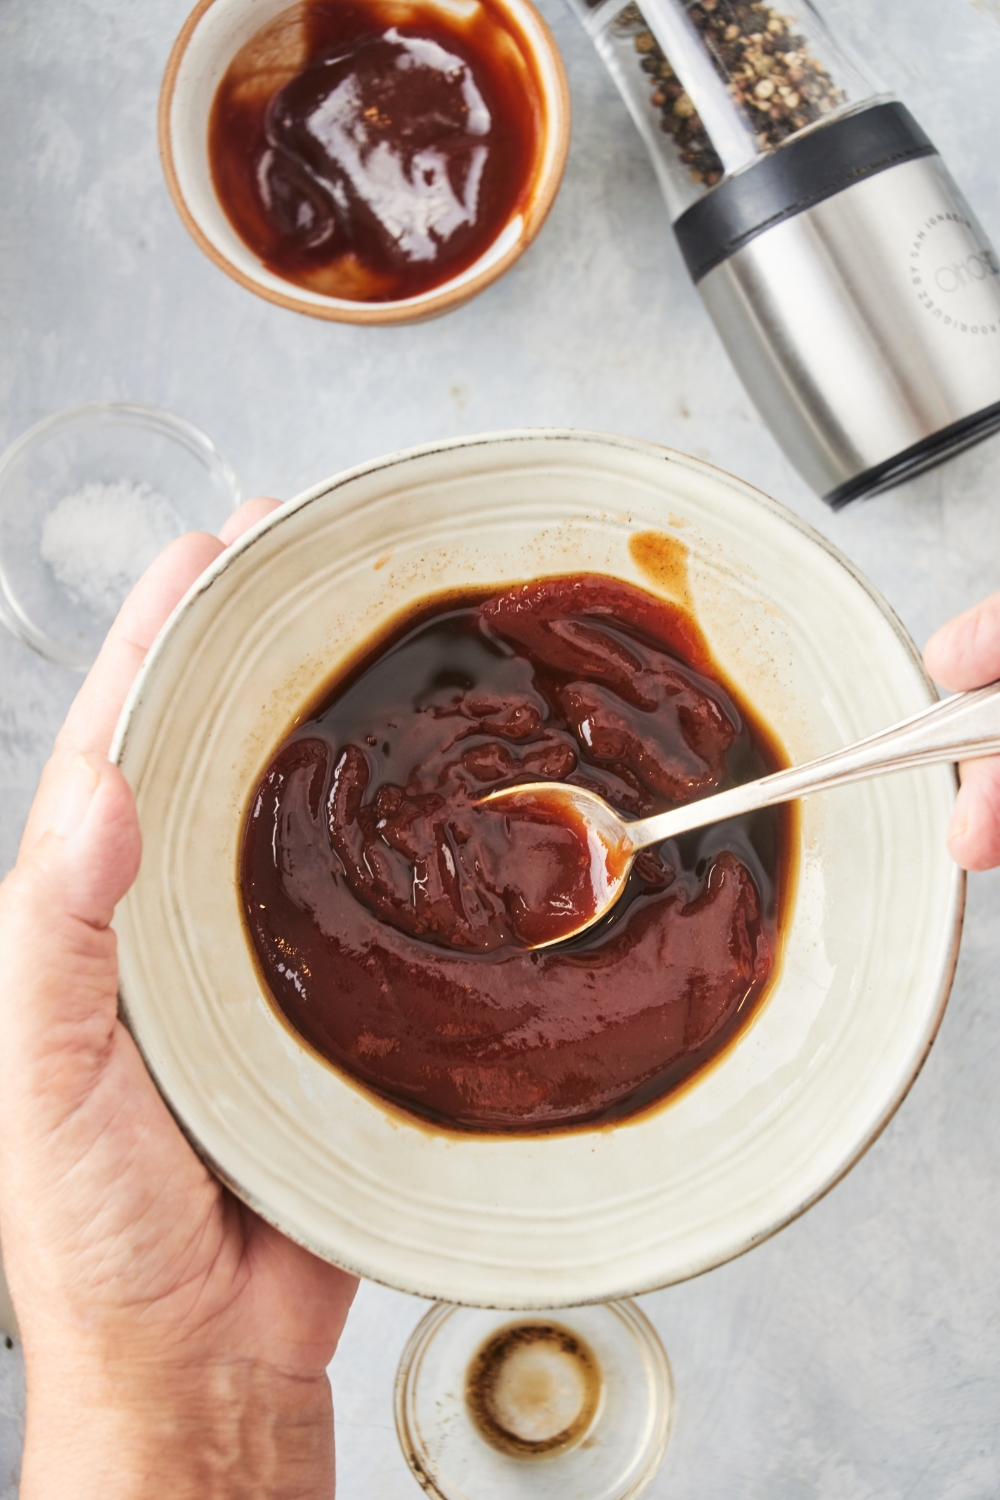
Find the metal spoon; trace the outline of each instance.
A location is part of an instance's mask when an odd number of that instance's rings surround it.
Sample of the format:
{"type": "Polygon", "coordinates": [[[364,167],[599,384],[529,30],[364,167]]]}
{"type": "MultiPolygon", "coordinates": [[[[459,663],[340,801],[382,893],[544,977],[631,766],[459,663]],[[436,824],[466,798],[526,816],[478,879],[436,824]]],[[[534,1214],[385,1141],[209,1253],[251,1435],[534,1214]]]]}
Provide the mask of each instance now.
{"type": "Polygon", "coordinates": [[[873,776],[927,764],[980,758],[1000,753],[1000,681],[983,688],[954,695],[916,715],[859,742],[798,767],[789,768],[660,814],[629,822],[595,793],[559,781],[522,783],[495,791],[480,799],[485,806],[517,799],[526,810],[536,810],[580,828],[592,850],[594,909],[580,923],[537,947],[546,947],[581,933],[605,916],[621,894],[634,858],[641,850],[708,824],[873,776]]]}

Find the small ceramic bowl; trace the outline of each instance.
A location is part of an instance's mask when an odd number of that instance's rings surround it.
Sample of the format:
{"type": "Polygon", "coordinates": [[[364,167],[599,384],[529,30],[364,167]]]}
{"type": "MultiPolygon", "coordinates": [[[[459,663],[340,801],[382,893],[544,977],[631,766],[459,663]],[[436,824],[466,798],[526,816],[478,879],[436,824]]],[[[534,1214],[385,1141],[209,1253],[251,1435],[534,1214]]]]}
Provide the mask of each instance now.
{"type": "Polygon", "coordinates": [[[139,878],[117,913],[123,1013],[161,1090],[197,1147],[244,1201],[320,1256],[406,1291],[458,1303],[531,1309],[621,1298],[694,1275],[744,1251],[808,1208],[865,1152],[907,1092],[932,1042],[949,992],[959,937],[965,883],[944,849],[956,778],[947,765],[906,772],[806,798],[799,823],[798,883],[776,980],[742,1035],[716,1062],[663,1104],[620,1124],[547,1135],[491,1137],[436,1129],[392,1109],[301,1044],[265,999],[243,930],[236,873],[242,815],[251,790],[302,705],[397,613],[446,588],[487,589],[554,573],[601,572],[686,603],[697,617],[714,657],[800,763],[924,709],[935,697],[913,644],[883,601],[839,553],[786,509],[705,463],[641,442],[584,433],[527,431],[470,437],[387,457],[320,484],[251,531],[197,582],[153,648],[122,716],[114,751],[136,792],[145,848],[139,878]],[[637,532],[669,535],[673,548],[632,546],[637,532]],[[654,559],[682,549],[687,567],[658,567],[654,559]]]}
{"type": "MultiPolygon", "coordinates": [[[[417,296],[386,302],[360,302],[324,295],[289,282],[270,270],[237,234],[215,192],[208,152],[208,120],[218,85],[237,52],[262,28],[290,7],[290,0],[201,0],[186,21],[174,45],[162,83],[159,108],[159,144],[168,187],[181,218],[199,246],[223,270],[254,293],[291,310],[335,321],[369,324],[393,324],[430,318],[455,308],[484,289],[506,271],[534,239],[548,214],[562,177],[571,132],[569,91],[561,58],[548,27],[529,0],[496,0],[521,55],[530,58],[541,109],[542,123],[530,194],[524,210],[512,219],[475,263],[447,282],[417,296]]],[[[448,0],[425,0],[431,9],[448,0]]]]}

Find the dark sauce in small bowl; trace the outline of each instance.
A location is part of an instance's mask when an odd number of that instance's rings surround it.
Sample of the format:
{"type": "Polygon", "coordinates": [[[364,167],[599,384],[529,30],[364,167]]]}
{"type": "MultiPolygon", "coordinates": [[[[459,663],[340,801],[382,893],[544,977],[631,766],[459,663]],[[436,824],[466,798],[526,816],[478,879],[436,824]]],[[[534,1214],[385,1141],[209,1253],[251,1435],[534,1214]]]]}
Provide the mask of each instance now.
{"type": "Polygon", "coordinates": [[[381,302],[420,296],[454,278],[478,261],[527,203],[540,165],[544,122],[541,91],[530,54],[495,0],[471,0],[467,5],[405,4],[397,0],[308,0],[282,13],[247,43],[231,62],[216,92],[209,121],[209,157],[217,196],[240,237],[277,276],[313,291],[346,300],[381,302]]]}
{"type": "Polygon", "coordinates": [[[562,1324],[547,1320],[526,1320],[505,1326],[489,1338],[475,1354],[466,1372],[465,1391],[466,1408],[479,1434],[496,1450],[519,1458],[548,1457],[564,1452],[586,1438],[599,1408],[603,1382],[600,1362],[584,1339],[562,1324]]]}
{"type": "Polygon", "coordinates": [[[614,909],[588,933],[535,952],[538,901],[575,868],[577,832],[509,820],[480,801],[489,790],[523,781],[566,781],[596,791],[627,816],[644,816],[779,769],[785,759],[772,736],[719,673],[690,614],[615,578],[586,575],[546,579],[491,594],[445,596],[427,601],[379,639],[305,711],[268,766],[246,812],[239,874],[245,918],[259,970],[280,1014],[319,1054],[392,1103],[431,1122],[465,1130],[522,1132],[613,1122],[661,1100],[721,1052],[746,1024],[773,977],[792,876],[795,809],[775,807],[711,826],[639,856],[614,909]]]}

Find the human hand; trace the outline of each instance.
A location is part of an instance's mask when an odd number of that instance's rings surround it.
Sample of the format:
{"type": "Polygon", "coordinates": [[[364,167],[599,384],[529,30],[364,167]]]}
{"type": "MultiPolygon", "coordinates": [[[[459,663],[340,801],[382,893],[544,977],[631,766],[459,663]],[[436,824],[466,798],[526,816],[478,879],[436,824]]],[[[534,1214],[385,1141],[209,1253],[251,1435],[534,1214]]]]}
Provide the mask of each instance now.
{"type": "MultiPolygon", "coordinates": [[[[1000,593],[995,594],[945,624],[929,639],[924,654],[925,665],[933,679],[949,690],[964,690],[983,686],[1000,678],[1000,593]]],[[[948,849],[956,863],[968,870],[984,870],[1000,864],[1000,757],[963,762],[960,767],[961,786],[954,808],[948,836],[948,849]]]]}
{"type": "Polygon", "coordinates": [[[326,1374],[356,1287],[354,1278],[310,1255],[252,1213],[215,1179],[189,1145],[160,1096],[117,1012],[117,958],[110,918],[139,870],[140,834],[131,789],[106,756],[124,699],[156,633],[191,583],[234,539],[278,503],[257,499],[233,514],[218,539],[194,532],[171,545],[133,590],[67,717],[41,781],[14,869],[0,888],[0,1202],[4,1260],[23,1339],[28,1385],[28,1416],[20,1500],[145,1497],[333,1497],[333,1408],[326,1374]]]}

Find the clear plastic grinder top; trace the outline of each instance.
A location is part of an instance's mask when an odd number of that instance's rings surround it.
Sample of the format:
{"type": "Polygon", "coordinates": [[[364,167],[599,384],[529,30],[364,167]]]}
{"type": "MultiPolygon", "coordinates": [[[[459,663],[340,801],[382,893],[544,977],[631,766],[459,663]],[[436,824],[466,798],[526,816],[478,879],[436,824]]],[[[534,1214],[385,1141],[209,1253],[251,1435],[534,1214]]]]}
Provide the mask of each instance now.
{"type": "Polygon", "coordinates": [[[762,0],[570,0],[615,80],[650,151],[684,258],[737,371],[774,435],[807,481],[834,506],[892,486],[1000,428],[1000,262],[942,161],[917,122],[836,38],[809,0],[770,4],[762,0]]]}

